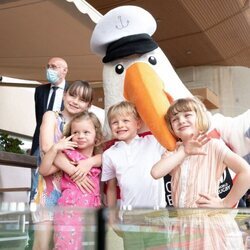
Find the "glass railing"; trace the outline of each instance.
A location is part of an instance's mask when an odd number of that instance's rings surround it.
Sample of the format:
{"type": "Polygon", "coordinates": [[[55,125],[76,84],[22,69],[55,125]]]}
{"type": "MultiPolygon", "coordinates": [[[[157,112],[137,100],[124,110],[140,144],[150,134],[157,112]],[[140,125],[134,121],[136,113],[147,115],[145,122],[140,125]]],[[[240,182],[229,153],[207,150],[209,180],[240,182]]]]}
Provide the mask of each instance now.
{"type": "MultiPolygon", "coordinates": [[[[131,208],[122,210],[110,209],[98,209],[62,208],[58,207],[52,210],[45,210],[30,206],[28,204],[11,202],[13,203],[0,203],[0,249],[18,250],[21,249],[32,249],[34,242],[34,234],[48,231],[48,227],[43,226],[42,218],[53,217],[54,219],[52,227],[54,237],[52,238],[48,249],[63,249],[112,250],[133,249],[137,250],[144,249],[150,250],[175,249],[219,249],[250,249],[250,209],[175,209],[171,208],[167,209],[133,209],[131,208]]],[[[46,238],[39,239],[44,243],[46,238]]]]}

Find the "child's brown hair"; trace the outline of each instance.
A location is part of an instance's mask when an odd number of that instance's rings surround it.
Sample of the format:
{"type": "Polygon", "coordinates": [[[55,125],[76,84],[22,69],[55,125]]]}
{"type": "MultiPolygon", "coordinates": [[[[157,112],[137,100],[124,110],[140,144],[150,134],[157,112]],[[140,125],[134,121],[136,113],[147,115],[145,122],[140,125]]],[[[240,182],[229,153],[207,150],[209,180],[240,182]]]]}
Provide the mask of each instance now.
{"type": "Polygon", "coordinates": [[[84,120],[91,120],[94,126],[96,134],[94,151],[94,155],[101,153],[102,153],[104,138],[103,140],[102,126],[99,120],[96,115],[92,112],[85,111],[75,116],[67,125],[64,132],[64,136],[68,137],[69,136],[71,135],[71,131],[72,123],[77,122],[84,120]]]}
{"type": "Polygon", "coordinates": [[[71,96],[75,96],[80,95],[82,100],[89,103],[89,107],[91,106],[93,99],[93,90],[89,83],[87,81],[77,80],[70,84],[69,83],[68,89],[67,87],[66,92],[70,94],[71,96]]]}
{"type": "Polygon", "coordinates": [[[197,116],[196,121],[196,126],[199,131],[203,132],[207,132],[210,126],[210,122],[209,118],[207,114],[207,110],[205,106],[198,98],[194,97],[190,98],[182,98],[175,101],[169,108],[165,116],[165,120],[166,120],[169,131],[175,136],[171,123],[171,118],[180,112],[194,111],[195,112],[197,116]]]}

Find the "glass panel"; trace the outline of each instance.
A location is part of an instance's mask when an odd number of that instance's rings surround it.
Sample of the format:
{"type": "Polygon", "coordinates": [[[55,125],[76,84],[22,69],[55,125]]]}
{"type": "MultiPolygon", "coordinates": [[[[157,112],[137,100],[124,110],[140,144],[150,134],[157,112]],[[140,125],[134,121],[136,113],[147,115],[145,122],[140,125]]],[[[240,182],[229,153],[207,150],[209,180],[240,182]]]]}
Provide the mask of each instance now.
{"type": "Polygon", "coordinates": [[[148,249],[146,250],[176,249],[250,249],[250,209],[169,209],[160,210],[151,210],[147,209],[137,210],[109,211],[109,220],[106,238],[106,245],[108,250],[123,249],[135,250],[148,249]]]}
{"type": "MultiPolygon", "coordinates": [[[[26,204],[13,202],[0,204],[0,249],[18,250],[25,249],[32,249],[34,242],[34,236],[38,231],[44,233],[49,232],[48,227],[45,227],[43,223],[35,223],[36,220],[53,215],[54,219],[52,229],[54,236],[51,241],[49,249],[53,249],[55,245],[54,239],[56,239],[58,244],[65,244],[64,249],[104,250],[143,249],[151,250],[174,249],[250,249],[250,209],[172,209],[174,208],[156,210],[144,209],[117,210],[105,209],[99,209],[59,208],[52,210],[37,209],[26,204]]],[[[46,238],[40,238],[44,244],[46,238]]]]}

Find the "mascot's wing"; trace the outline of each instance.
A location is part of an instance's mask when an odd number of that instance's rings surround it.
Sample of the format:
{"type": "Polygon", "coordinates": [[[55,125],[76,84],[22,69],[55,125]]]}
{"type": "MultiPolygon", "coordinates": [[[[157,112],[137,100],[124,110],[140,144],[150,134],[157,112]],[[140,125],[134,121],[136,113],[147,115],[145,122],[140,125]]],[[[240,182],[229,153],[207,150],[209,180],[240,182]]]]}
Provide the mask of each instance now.
{"type": "Polygon", "coordinates": [[[220,114],[216,114],[211,117],[212,121],[212,126],[219,132],[221,137],[230,148],[236,153],[243,157],[250,165],[250,109],[242,114],[233,118],[231,117],[226,117],[220,114]]]}

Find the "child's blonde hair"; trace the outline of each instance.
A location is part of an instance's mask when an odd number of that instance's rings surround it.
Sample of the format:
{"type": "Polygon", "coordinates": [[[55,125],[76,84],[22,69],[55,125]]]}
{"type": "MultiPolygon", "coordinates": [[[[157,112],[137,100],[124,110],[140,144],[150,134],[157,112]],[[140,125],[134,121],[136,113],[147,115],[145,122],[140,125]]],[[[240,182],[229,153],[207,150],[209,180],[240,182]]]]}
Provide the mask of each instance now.
{"type": "Polygon", "coordinates": [[[171,118],[180,112],[194,111],[195,112],[197,117],[196,120],[196,128],[201,132],[207,132],[210,126],[210,122],[209,118],[207,114],[207,110],[205,106],[198,98],[194,97],[190,98],[182,98],[175,101],[169,108],[165,116],[165,120],[166,120],[169,131],[175,136],[171,123],[171,118]]]}
{"type": "Polygon", "coordinates": [[[63,134],[67,137],[71,135],[71,131],[72,123],[87,120],[91,120],[94,126],[96,134],[94,150],[94,155],[95,155],[102,152],[103,142],[104,142],[102,130],[102,126],[99,120],[95,114],[91,112],[85,111],[81,112],[83,113],[78,114],[67,124],[63,134]]]}
{"type": "Polygon", "coordinates": [[[124,116],[131,115],[137,120],[141,119],[138,113],[134,104],[130,102],[126,101],[121,101],[121,102],[114,105],[110,107],[107,114],[109,125],[110,127],[111,125],[111,120],[115,117],[120,116],[124,116]]]}
{"type": "Polygon", "coordinates": [[[85,102],[87,102],[89,103],[89,107],[91,106],[93,99],[93,90],[89,83],[87,81],[77,80],[70,84],[69,83],[68,89],[67,87],[66,92],[73,96],[81,95],[81,99],[85,102]]]}

